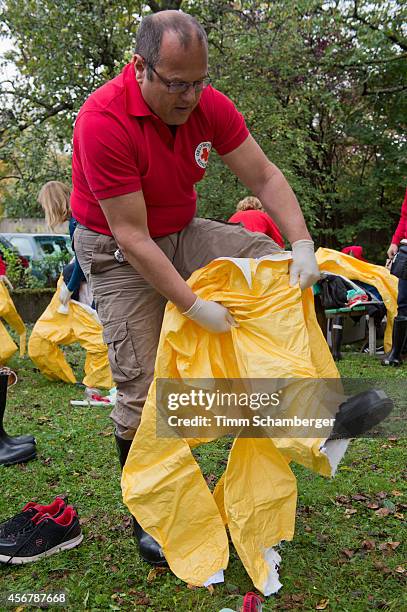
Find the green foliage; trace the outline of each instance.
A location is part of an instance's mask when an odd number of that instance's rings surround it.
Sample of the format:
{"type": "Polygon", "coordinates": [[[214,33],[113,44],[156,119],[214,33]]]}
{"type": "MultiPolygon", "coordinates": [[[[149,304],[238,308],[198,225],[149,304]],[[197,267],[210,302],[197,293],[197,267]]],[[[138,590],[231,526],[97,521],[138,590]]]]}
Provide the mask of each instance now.
{"type": "Polygon", "coordinates": [[[34,287],[55,287],[64,266],[70,261],[71,257],[70,253],[62,251],[58,253],[46,254],[39,260],[32,261],[31,266],[31,273],[32,281],[29,286],[34,287]]]}
{"type": "Polygon", "coordinates": [[[25,286],[26,271],[21,262],[19,255],[15,252],[10,249],[8,249],[3,246],[2,249],[2,256],[6,264],[6,274],[8,279],[14,288],[19,287],[25,286]]]}
{"type": "Polygon", "coordinates": [[[30,288],[35,289],[40,288],[55,287],[64,266],[70,261],[71,257],[70,253],[62,251],[58,253],[48,254],[44,255],[41,260],[33,260],[28,268],[25,269],[18,254],[11,250],[3,247],[4,258],[6,265],[6,275],[14,289],[21,289],[30,288]]]}
{"type": "MultiPolygon", "coordinates": [[[[210,71],[215,86],[231,97],[245,116],[249,128],[272,161],[284,172],[298,197],[317,244],[338,247],[350,241],[362,242],[371,258],[382,258],[398,220],[407,174],[405,127],[406,105],[405,63],[407,47],[403,25],[405,18],[403,2],[390,0],[329,2],[282,0],[276,2],[209,0],[204,3],[194,0],[141,3],[135,0],[90,2],[69,0],[36,2],[19,0],[4,1],[2,32],[13,37],[15,49],[6,56],[18,66],[19,76],[2,83],[0,101],[4,101],[0,157],[6,164],[3,175],[15,177],[5,201],[8,215],[41,215],[35,197],[42,182],[56,177],[68,181],[70,146],[74,117],[89,93],[120,71],[131,56],[134,37],[140,18],[147,12],[179,7],[195,15],[208,30],[210,49],[210,71]]],[[[246,191],[212,153],[206,178],[198,186],[200,215],[227,218],[246,191]]]]}

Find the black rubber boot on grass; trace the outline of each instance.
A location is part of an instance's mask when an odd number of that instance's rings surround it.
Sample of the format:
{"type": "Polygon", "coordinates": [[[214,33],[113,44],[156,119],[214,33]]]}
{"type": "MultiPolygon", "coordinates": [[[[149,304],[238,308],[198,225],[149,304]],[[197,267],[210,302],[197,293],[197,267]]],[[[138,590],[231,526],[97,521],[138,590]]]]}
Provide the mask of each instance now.
{"type": "MultiPolygon", "coordinates": [[[[168,565],[161,548],[154,538],[142,529],[133,516],[133,530],[139,546],[139,553],[143,560],[153,565],[162,566],[168,565]]],[[[123,469],[133,440],[128,440],[121,438],[115,434],[115,438],[118,451],[121,468],[123,469]]]]}

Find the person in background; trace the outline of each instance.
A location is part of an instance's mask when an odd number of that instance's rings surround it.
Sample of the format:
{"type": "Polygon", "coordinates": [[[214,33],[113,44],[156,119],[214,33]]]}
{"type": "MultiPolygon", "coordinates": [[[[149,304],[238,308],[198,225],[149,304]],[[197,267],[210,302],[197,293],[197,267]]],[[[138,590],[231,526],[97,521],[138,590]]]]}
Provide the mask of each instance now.
{"type": "MultiPolygon", "coordinates": [[[[38,196],[38,201],[44,210],[46,221],[49,227],[54,230],[56,226],[69,220],[69,231],[73,250],[74,248],[74,241],[73,237],[77,222],[71,214],[70,204],[71,188],[67,185],[59,181],[49,181],[42,186],[38,196]]],[[[78,292],[82,282],[86,279],[75,254],[73,269],[68,283],[62,285],[60,293],[60,301],[65,307],[74,292],[78,292]]]]}
{"type": "Polygon", "coordinates": [[[283,238],[277,226],[268,214],[265,212],[261,202],[257,197],[252,196],[248,196],[237,203],[236,212],[229,218],[228,222],[233,223],[241,223],[248,230],[252,232],[259,232],[265,234],[274,240],[281,248],[285,247],[283,238]]]}
{"type": "MultiPolygon", "coordinates": [[[[407,340],[407,279],[399,278],[398,287],[398,308],[397,315],[394,320],[392,347],[391,352],[382,360],[382,365],[387,366],[398,366],[402,365],[401,353],[407,340]]],[[[400,220],[393,236],[387,252],[388,259],[392,261],[402,245],[407,245],[407,188],[404,199],[402,204],[400,220]]]]}

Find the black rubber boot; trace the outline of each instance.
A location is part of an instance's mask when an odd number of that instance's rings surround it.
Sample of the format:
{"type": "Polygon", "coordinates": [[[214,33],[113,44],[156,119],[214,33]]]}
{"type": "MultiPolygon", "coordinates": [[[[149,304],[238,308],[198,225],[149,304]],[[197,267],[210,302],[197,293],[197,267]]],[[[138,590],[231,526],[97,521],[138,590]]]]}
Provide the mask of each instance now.
{"type": "MultiPolygon", "coordinates": [[[[143,560],[153,565],[162,566],[168,565],[161,548],[154,538],[144,531],[141,527],[133,516],[133,530],[139,545],[139,553],[143,560]]],[[[118,451],[121,468],[123,469],[125,463],[133,440],[128,440],[121,438],[115,434],[115,438],[118,451]]]]}
{"type": "Polygon", "coordinates": [[[335,361],[338,361],[342,359],[341,351],[341,347],[343,334],[343,317],[339,316],[335,316],[332,321],[331,333],[332,355],[335,361]]]}
{"type": "Polygon", "coordinates": [[[0,439],[0,465],[9,466],[20,463],[25,463],[36,458],[36,449],[35,444],[10,444],[3,439],[0,439]]]}
{"type": "Polygon", "coordinates": [[[397,315],[394,320],[392,339],[392,347],[391,351],[381,362],[383,366],[392,366],[397,367],[402,365],[402,361],[401,354],[404,344],[407,338],[407,316],[397,315]]]}
{"type": "Polygon", "coordinates": [[[361,435],[367,432],[387,417],[393,409],[394,405],[392,400],[381,390],[374,389],[362,392],[349,398],[339,406],[339,410],[336,416],[333,430],[329,439],[350,438],[361,435]]]}
{"type": "Polygon", "coordinates": [[[3,424],[4,415],[6,406],[8,383],[10,372],[8,369],[4,368],[0,371],[0,441],[6,442],[9,445],[14,445],[18,446],[24,444],[28,444],[35,445],[35,439],[32,435],[14,436],[10,436],[5,432],[3,424]]]}

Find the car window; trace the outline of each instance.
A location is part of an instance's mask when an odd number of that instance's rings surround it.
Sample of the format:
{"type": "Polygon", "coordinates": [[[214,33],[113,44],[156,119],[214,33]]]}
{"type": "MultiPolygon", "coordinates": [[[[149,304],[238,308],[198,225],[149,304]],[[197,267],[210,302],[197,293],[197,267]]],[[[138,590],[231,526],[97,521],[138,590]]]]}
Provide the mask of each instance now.
{"type": "Polygon", "coordinates": [[[25,237],[11,236],[10,241],[19,251],[20,255],[30,258],[34,257],[34,251],[33,246],[29,238],[25,237]]]}
{"type": "Polygon", "coordinates": [[[35,240],[44,254],[53,254],[66,253],[71,254],[71,251],[68,247],[67,241],[64,237],[42,236],[36,236],[35,240]]]}

